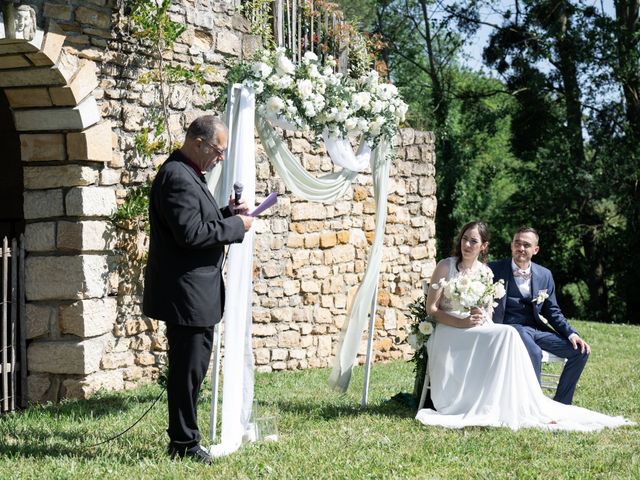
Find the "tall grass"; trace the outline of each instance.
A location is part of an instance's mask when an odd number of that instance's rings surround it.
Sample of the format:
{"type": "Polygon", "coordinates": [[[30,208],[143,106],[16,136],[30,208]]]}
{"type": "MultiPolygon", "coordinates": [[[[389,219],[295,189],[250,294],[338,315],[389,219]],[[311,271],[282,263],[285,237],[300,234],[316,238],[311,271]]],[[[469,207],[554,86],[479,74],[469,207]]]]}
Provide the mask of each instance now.
{"type": "MultiPolygon", "coordinates": [[[[387,478],[453,479],[482,478],[609,479],[640,478],[640,426],[592,433],[551,433],[531,429],[514,432],[507,429],[487,428],[447,429],[423,426],[414,420],[414,410],[391,399],[397,392],[410,392],[413,385],[412,366],[405,362],[376,364],[372,371],[369,408],[359,408],[362,369],[356,369],[350,393],[338,396],[326,387],[327,369],[256,375],[256,396],[263,412],[279,415],[280,442],[245,445],[240,451],[209,466],[186,461],[173,461],[166,457],[166,399],[162,399],[132,431],[117,439],[95,448],[88,447],[127,428],[149,407],[161,391],[157,385],[143,386],[131,392],[100,394],[87,401],[69,401],[56,405],[34,406],[24,411],[0,417],[0,478],[76,479],[115,478],[153,479],[196,478],[310,478],[334,479],[387,478]]],[[[578,405],[611,414],[622,414],[640,423],[640,327],[573,322],[592,346],[593,352],[577,390],[575,401],[578,405]]],[[[210,391],[205,389],[199,408],[201,431],[208,432],[210,391]]]]}

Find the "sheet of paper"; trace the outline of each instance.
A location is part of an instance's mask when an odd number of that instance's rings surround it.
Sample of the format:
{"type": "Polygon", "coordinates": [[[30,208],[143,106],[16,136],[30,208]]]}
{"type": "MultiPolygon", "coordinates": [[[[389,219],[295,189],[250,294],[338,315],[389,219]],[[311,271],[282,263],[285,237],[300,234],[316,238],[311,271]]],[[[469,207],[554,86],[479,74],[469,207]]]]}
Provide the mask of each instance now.
{"type": "Polygon", "coordinates": [[[277,200],[277,192],[272,192],[251,212],[248,214],[252,216],[257,216],[261,213],[275,204],[277,200]]]}

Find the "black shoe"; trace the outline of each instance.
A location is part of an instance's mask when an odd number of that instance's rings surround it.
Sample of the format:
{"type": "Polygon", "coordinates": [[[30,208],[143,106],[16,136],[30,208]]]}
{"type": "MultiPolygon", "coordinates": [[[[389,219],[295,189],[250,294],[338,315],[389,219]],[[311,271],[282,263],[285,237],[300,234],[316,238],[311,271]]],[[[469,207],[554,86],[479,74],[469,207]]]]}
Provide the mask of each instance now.
{"type": "Polygon", "coordinates": [[[208,465],[212,464],[212,459],[208,452],[199,445],[197,445],[187,449],[179,449],[170,444],[168,448],[168,453],[171,458],[189,458],[196,462],[203,463],[208,465]]]}

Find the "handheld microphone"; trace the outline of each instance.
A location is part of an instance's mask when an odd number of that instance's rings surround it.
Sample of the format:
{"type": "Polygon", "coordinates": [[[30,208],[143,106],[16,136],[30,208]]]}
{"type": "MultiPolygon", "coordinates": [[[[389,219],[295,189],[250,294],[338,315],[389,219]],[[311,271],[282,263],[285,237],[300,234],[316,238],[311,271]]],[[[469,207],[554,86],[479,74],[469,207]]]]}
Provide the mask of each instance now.
{"type": "Polygon", "coordinates": [[[236,206],[239,204],[243,190],[243,184],[240,182],[235,182],[233,186],[234,194],[234,198],[236,206]]]}

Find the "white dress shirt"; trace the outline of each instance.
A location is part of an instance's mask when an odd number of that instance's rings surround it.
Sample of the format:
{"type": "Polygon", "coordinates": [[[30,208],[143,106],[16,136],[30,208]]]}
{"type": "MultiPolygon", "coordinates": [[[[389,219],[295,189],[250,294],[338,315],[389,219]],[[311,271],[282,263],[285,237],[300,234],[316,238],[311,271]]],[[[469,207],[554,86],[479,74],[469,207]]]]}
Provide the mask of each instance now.
{"type": "Polygon", "coordinates": [[[531,298],[531,264],[525,269],[521,269],[512,259],[511,263],[512,271],[517,270],[521,270],[528,274],[529,274],[529,278],[517,277],[514,274],[514,279],[518,288],[520,292],[524,298],[531,298]]]}

